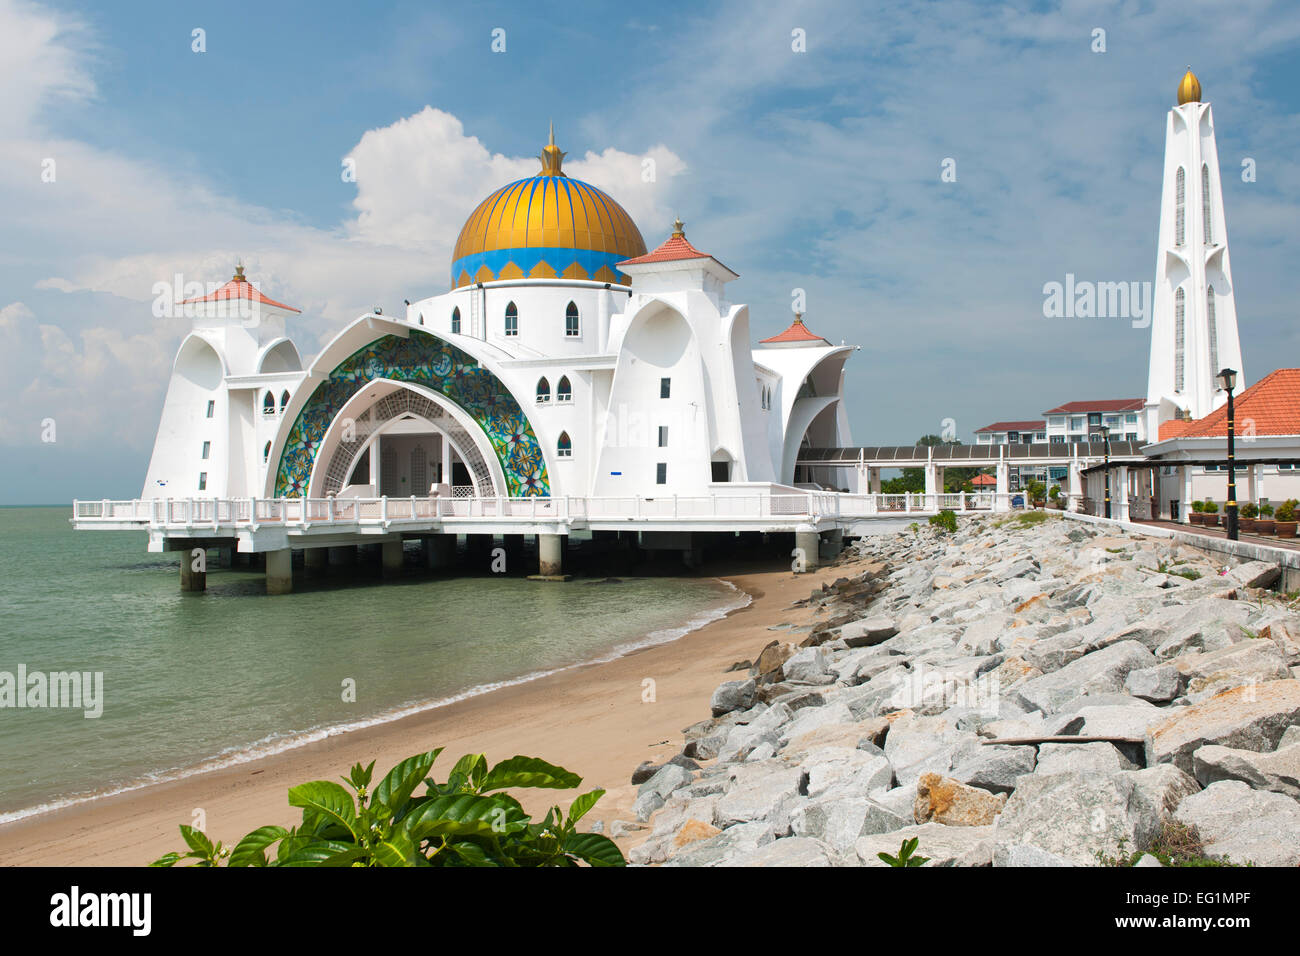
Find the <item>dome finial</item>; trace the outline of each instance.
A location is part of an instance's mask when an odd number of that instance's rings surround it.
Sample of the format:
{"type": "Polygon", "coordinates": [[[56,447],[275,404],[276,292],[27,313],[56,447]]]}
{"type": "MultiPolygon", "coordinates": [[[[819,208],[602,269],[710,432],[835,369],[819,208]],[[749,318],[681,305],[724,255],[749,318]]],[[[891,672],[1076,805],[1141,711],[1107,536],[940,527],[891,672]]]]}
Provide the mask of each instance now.
{"type": "Polygon", "coordinates": [[[1202,93],[1200,84],[1198,79],[1192,71],[1189,65],[1185,74],[1179,84],[1177,93],[1178,105],[1184,105],[1190,102],[1201,102],[1202,93]]]}
{"type": "Polygon", "coordinates": [[[237,261],[237,263],[232,281],[242,282],[246,280],[244,273],[244,267],[241,256],[237,261]]]}
{"type": "Polygon", "coordinates": [[[542,165],[542,170],[537,174],[541,176],[564,176],[561,166],[566,153],[562,151],[555,145],[553,119],[550,124],[549,142],[543,149],[540,158],[542,165]]]}
{"type": "Polygon", "coordinates": [[[672,233],[672,238],[684,238],[684,224],[680,217],[676,217],[674,224],[674,230],[672,233]]]}

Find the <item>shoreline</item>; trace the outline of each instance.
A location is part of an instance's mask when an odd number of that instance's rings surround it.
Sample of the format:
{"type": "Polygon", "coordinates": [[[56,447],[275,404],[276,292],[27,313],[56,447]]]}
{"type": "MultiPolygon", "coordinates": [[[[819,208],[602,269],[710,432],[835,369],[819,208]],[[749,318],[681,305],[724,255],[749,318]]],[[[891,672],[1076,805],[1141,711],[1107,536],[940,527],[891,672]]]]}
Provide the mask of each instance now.
{"type": "MultiPolygon", "coordinates": [[[[773,636],[766,627],[807,624],[811,613],[789,605],[820,584],[844,575],[857,561],[795,576],[781,560],[721,562],[706,571],[750,597],[748,603],[673,639],[632,648],[621,655],[580,664],[385,721],[324,736],[275,753],[59,807],[0,825],[0,865],[143,865],[182,844],[177,827],[203,810],[208,835],[230,847],[249,831],[266,824],[294,825],[299,813],[287,804],[287,788],[312,779],[337,779],[353,763],[375,760],[377,776],[409,755],[438,746],[446,747],[433,772],[440,778],[463,753],[484,752],[491,763],[518,754],[541,757],[584,776],[581,790],[519,793],[526,809],[537,817],[554,802],[564,806],[579,793],[600,785],[608,791],[589,815],[588,821],[628,819],[637,790],[628,783],[636,766],[645,760],[663,761],[680,750],[682,728],[708,716],[709,698],[732,662],[753,658],[773,636]],[[654,701],[642,700],[652,689],[654,701]]],[[[618,842],[624,851],[638,839],[634,833],[618,842]]]]}

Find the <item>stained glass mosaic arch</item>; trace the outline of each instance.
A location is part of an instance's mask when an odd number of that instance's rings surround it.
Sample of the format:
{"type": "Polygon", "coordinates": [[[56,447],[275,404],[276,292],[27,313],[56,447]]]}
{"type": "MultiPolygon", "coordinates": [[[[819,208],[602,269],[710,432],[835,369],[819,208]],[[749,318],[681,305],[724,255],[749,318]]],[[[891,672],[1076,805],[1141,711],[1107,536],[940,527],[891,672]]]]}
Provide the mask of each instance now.
{"type": "Polygon", "coordinates": [[[430,388],[457,405],[481,428],[499,459],[511,496],[549,496],[549,480],[541,447],[521,407],[502,382],[470,355],[428,333],[412,330],[406,338],[390,335],[375,340],[340,363],[312,393],[291,428],[279,462],[275,486],[276,497],[301,497],[306,493],[315,461],[329,425],[349,399],[373,380],[383,378],[414,383],[430,388]]]}

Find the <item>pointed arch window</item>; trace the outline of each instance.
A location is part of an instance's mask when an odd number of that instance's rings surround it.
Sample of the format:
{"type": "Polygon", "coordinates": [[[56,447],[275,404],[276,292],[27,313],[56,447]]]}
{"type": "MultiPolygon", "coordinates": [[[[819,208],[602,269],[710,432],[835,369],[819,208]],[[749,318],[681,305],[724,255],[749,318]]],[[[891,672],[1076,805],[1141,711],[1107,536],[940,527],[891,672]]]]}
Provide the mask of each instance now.
{"type": "Polygon", "coordinates": [[[570,301],[566,307],[565,322],[565,333],[566,337],[576,337],[580,336],[580,317],[578,308],[575,302],[570,301]]]}
{"type": "Polygon", "coordinates": [[[548,380],[543,376],[538,382],[536,388],[536,400],[538,404],[549,403],[551,396],[551,390],[548,380]]]}
{"type": "Polygon", "coordinates": [[[265,393],[262,406],[264,416],[274,416],[276,412],[276,406],[274,394],[269,391],[265,393]]]}
{"type": "Polygon", "coordinates": [[[264,464],[268,461],[272,446],[272,441],[267,441],[264,447],[263,452],[263,460],[264,464]]]}
{"type": "Polygon", "coordinates": [[[1185,169],[1180,166],[1176,173],[1176,185],[1175,234],[1175,246],[1184,246],[1185,238],[1185,182],[1186,176],[1185,169]]]}
{"type": "Polygon", "coordinates": [[[518,312],[517,307],[513,301],[510,301],[505,309],[504,324],[504,335],[508,337],[518,336],[518,312]]]}
{"type": "Polygon", "coordinates": [[[1216,304],[1216,293],[1211,285],[1207,290],[1206,310],[1210,357],[1210,366],[1211,374],[1216,377],[1220,368],[1219,361],[1217,331],[1216,304]]]}
{"type": "Polygon", "coordinates": [[[1184,389],[1185,323],[1185,291],[1180,287],[1175,294],[1175,354],[1174,358],[1175,388],[1175,393],[1181,393],[1184,389]]]}
{"type": "Polygon", "coordinates": [[[282,391],[279,407],[279,411],[283,413],[289,401],[290,395],[289,390],[282,391]]]}
{"type": "Polygon", "coordinates": [[[570,381],[567,376],[562,376],[558,383],[556,393],[556,401],[559,403],[567,403],[572,401],[572,387],[570,381]]]}
{"type": "Polygon", "coordinates": [[[1212,220],[1210,194],[1210,178],[1207,164],[1202,165],[1202,191],[1203,225],[1204,242],[1208,246],[1213,243],[1212,232],[1212,220]]]}
{"type": "Polygon", "coordinates": [[[564,458],[572,457],[572,443],[567,431],[561,433],[557,442],[557,457],[564,458]]]}
{"type": "Polygon", "coordinates": [[[451,318],[451,332],[455,334],[460,334],[461,330],[461,314],[459,309],[457,306],[453,311],[451,318]]]}
{"type": "Polygon", "coordinates": [[[421,312],[418,317],[418,324],[422,326],[425,324],[424,317],[421,312]]]}

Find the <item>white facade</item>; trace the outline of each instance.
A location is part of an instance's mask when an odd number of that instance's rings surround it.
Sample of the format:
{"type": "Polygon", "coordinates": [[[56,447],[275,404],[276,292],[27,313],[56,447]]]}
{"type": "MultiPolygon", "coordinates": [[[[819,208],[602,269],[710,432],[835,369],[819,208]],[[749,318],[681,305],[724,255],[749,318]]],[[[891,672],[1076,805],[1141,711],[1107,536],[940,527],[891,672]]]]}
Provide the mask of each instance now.
{"type": "Polygon", "coordinates": [[[1238,371],[1238,388],[1244,390],[1248,383],[1243,370],[1212,108],[1200,100],[1200,85],[1189,71],[1180,87],[1179,104],[1168,112],[1165,159],[1152,320],[1152,334],[1146,412],[1146,435],[1157,436],[1159,423],[1176,417],[1202,418],[1227,401],[1215,378],[1220,370],[1230,367],[1238,371]]]}
{"type": "MultiPolygon", "coordinates": [[[[143,497],[408,497],[439,492],[481,496],[641,496],[735,494],[793,482],[799,446],[851,444],[842,398],[845,362],[855,347],[813,343],[753,349],[748,307],[727,300],[727,287],[738,275],[687,244],[680,226],[672,238],[652,254],[620,260],[620,283],[553,275],[476,281],[410,303],[403,316],[362,315],[336,336],[305,369],[284,330],[288,306],[260,304],[252,318],[213,319],[217,306],[255,291],[240,274],[217,295],[224,300],[199,315],[176,360],[143,497]],[[440,374],[411,366],[402,342],[442,355],[453,354],[492,395],[481,403],[438,385],[440,374]],[[526,466],[512,457],[521,446],[528,453],[526,466]]],[[[457,248],[464,262],[508,253],[483,242],[486,252],[466,241],[469,223],[457,248]]],[[[563,177],[554,158],[544,174],[552,184],[563,177]]]]}

